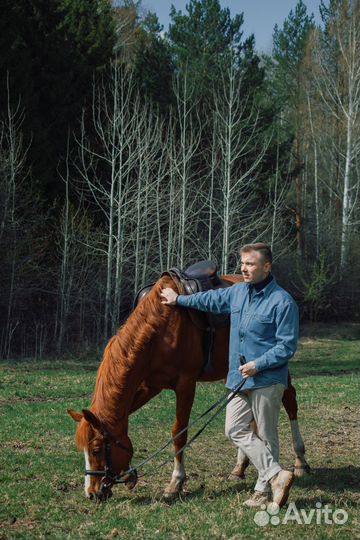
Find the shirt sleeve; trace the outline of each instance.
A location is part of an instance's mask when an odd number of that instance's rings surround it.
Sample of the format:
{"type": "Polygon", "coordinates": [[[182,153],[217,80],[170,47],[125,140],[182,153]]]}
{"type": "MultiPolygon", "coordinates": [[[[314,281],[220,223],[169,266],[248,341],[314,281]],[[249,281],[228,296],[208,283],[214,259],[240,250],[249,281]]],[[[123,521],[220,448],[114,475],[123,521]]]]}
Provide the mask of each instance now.
{"type": "Polygon", "coordinates": [[[287,363],[287,361],[296,353],[299,330],[299,311],[295,302],[292,302],[280,307],[282,308],[278,310],[276,317],[276,345],[275,345],[255,360],[256,368],[258,372],[268,369],[279,367],[287,363]]]}
{"type": "Polygon", "coordinates": [[[230,313],[231,309],[231,297],[233,293],[232,289],[234,286],[224,288],[214,289],[203,292],[195,293],[188,296],[186,295],[179,295],[177,298],[177,305],[185,307],[197,309],[202,311],[215,313],[218,314],[223,314],[230,313]]]}

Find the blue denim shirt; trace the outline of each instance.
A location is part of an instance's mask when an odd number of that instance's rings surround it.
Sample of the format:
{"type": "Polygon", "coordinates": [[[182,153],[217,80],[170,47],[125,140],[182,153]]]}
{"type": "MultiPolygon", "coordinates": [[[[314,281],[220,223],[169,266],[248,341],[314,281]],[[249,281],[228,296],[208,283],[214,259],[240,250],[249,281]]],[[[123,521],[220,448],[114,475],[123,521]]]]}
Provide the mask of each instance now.
{"type": "Polygon", "coordinates": [[[244,378],[239,370],[240,362],[240,355],[244,355],[247,361],[255,361],[257,372],[253,377],[249,377],[242,389],[252,389],[270,386],[281,382],[287,388],[288,372],[288,361],[296,352],[299,329],[299,321],[298,308],[291,295],[279,286],[274,279],[264,288],[258,292],[250,284],[240,283],[227,288],[197,293],[189,296],[180,295],[177,299],[178,305],[219,314],[230,313],[231,321],[230,329],[229,368],[226,385],[232,391],[244,378]]]}

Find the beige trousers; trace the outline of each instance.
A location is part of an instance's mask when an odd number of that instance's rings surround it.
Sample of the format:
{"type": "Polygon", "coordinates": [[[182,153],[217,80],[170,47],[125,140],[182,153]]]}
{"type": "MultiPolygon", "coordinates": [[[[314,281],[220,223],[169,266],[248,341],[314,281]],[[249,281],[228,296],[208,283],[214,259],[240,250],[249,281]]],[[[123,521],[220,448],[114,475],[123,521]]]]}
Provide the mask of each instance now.
{"type": "Polygon", "coordinates": [[[240,392],[229,402],[226,408],[225,434],[238,448],[239,453],[247,456],[258,470],[258,479],[254,491],[268,492],[271,490],[269,480],[282,469],[279,464],[278,420],[283,393],[285,388],[283,384],[276,384],[272,386],[240,392]],[[257,434],[251,429],[250,424],[254,419],[257,425],[257,434]]]}

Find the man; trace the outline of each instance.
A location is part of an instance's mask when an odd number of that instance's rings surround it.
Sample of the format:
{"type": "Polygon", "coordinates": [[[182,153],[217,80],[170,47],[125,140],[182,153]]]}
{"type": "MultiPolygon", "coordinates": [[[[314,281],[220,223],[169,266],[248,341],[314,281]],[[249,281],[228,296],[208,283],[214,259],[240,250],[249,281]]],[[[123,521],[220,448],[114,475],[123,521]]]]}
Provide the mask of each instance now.
{"type": "Polygon", "coordinates": [[[273,501],[281,507],[286,503],[294,477],[293,473],[282,469],[279,464],[278,421],[283,392],[287,385],[288,373],[288,361],[296,351],[298,335],[298,308],[292,297],[277,284],[271,273],[272,255],[270,247],[262,243],[244,245],[240,250],[241,260],[241,269],[244,281],[231,287],[198,293],[188,296],[178,295],[172,288],[166,288],[161,291],[162,303],[172,306],[177,305],[217,313],[231,313],[229,370],[226,385],[231,390],[235,389],[243,379],[247,380],[239,393],[228,403],[226,411],[225,432],[229,439],[233,441],[242,455],[246,455],[258,470],[258,478],[253,496],[243,503],[250,507],[257,507],[268,502],[272,491],[273,501]],[[253,419],[257,425],[257,434],[253,432],[249,425],[253,419]],[[245,362],[240,363],[240,357],[246,358],[245,362]]]}

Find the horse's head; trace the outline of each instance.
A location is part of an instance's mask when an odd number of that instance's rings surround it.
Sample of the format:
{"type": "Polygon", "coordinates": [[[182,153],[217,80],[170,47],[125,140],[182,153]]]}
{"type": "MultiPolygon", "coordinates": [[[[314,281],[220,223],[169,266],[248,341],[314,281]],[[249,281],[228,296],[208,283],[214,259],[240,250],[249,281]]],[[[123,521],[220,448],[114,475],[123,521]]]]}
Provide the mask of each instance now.
{"type": "Polygon", "coordinates": [[[116,437],[109,431],[107,427],[95,414],[88,410],[83,409],[81,414],[72,410],[68,410],[69,415],[77,422],[79,422],[76,434],[76,440],[78,448],[84,451],[85,459],[85,494],[89,499],[106,500],[112,496],[112,486],[116,483],[124,483],[130,489],[136,486],[137,479],[136,470],[129,470],[131,460],[133,453],[133,449],[129,437],[125,434],[116,437]]]}

